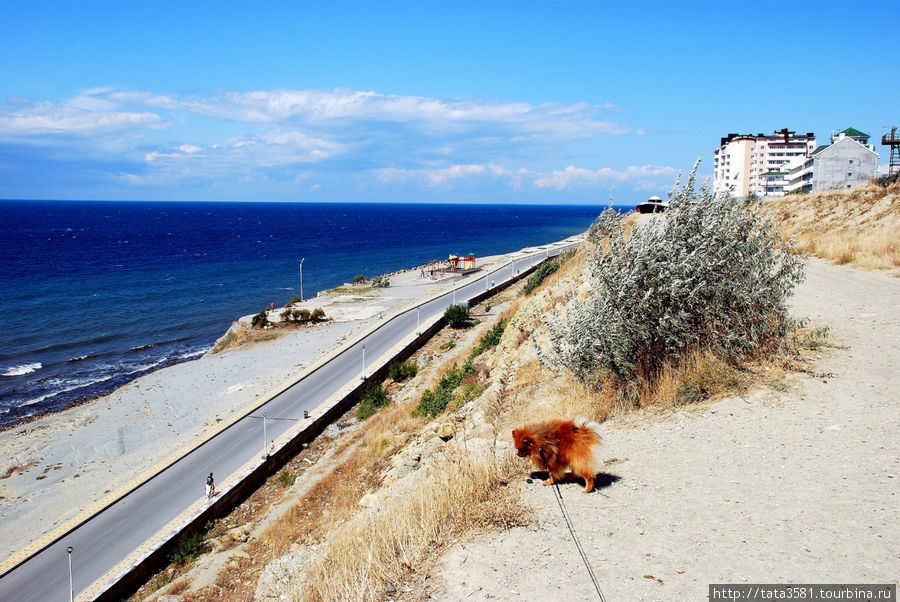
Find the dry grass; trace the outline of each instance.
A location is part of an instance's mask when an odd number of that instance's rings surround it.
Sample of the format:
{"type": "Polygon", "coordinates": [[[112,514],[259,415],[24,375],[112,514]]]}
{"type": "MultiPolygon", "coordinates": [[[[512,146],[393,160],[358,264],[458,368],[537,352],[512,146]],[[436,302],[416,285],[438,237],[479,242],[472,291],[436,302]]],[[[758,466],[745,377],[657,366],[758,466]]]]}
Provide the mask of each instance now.
{"type": "Polygon", "coordinates": [[[390,594],[387,590],[405,574],[415,571],[426,559],[430,551],[452,537],[473,529],[481,530],[495,526],[503,528],[525,523],[527,517],[506,485],[518,467],[509,454],[502,454],[496,460],[489,454],[477,455],[450,452],[429,468],[425,478],[426,486],[411,488],[408,495],[387,501],[379,508],[361,514],[330,533],[326,550],[312,562],[302,582],[308,585],[300,591],[290,592],[296,600],[379,600],[390,594]]]}
{"type": "Polygon", "coordinates": [[[354,453],[343,463],[322,479],[295,505],[268,529],[260,539],[261,550],[273,559],[288,552],[293,544],[312,545],[320,543],[333,523],[345,520],[355,513],[359,499],[369,490],[380,485],[379,471],[382,467],[377,458],[364,454],[354,453]]]}
{"type": "Polygon", "coordinates": [[[765,204],[777,220],[783,235],[795,238],[801,251],[838,263],[874,269],[892,269],[900,267],[900,247],[897,234],[900,229],[900,181],[886,188],[874,184],[849,191],[826,191],[809,195],[792,195],[766,200],[765,204]]]}

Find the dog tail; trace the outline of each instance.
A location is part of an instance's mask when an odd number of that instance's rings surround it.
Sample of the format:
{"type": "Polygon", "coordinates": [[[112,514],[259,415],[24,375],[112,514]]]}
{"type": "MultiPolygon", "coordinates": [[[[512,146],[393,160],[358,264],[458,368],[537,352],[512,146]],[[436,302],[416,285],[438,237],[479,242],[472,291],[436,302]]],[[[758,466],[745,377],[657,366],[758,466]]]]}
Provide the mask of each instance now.
{"type": "Polygon", "coordinates": [[[588,429],[594,436],[595,440],[591,448],[591,461],[595,472],[600,471],[604,464],[602,456],[602,452],[601,448],[603,441],[601,433],[601,427],[599,423],[590,420],[583,416],[575,415],[572,420],[573,425],[578,429],[588,429]]]}
{"type": "Polygon", "coordinates": [[[573,423],[576,428],[585,428],[594,432],[599,440],[602,441],[601,428],[600,424],[583,416],[575,415],[572,420],[573,423]]]}

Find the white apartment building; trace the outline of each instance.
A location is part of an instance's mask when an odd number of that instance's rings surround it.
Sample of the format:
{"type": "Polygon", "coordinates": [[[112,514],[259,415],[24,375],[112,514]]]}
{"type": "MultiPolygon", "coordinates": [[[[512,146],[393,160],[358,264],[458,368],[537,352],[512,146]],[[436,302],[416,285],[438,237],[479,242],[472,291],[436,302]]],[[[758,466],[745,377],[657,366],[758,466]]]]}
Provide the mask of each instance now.
{"type": "Polygon", "coordinates": [[[806,157],[797,157],[785,167],[787,183],[784,188],[785,194],[797,191],[815,192],[831,189],[851,189],[868,183],[876,177],[878,157],[873,145],[868,144],[869,135],[851,127],[831,136],[831,144],[819,146],[806,157]]]}
{"type": "Polygon", "coordinates": [[[812,155],[814,163],[811,192],[835,189],[845,190],[868,184],[876,175],[879,156],[872,145],[868,145],[869,135],[851,127],[837,134],[832,134],[830,145],[816,149],[812,155]]]}
{"type": "Polygon", "coordinates": [[[801,157],[807,157],[816,147],[814,133],[798,134],[785,128],[770,135],[761,134],[729,134],[721,139],[720,146],[714,153],[714,174],[713,187],[716,194],[729,192],[736,197],[744,197],[754,194],[758,196],[780,196],[784,194],[789,183],[787,165],[791,160],[801,157]]]}

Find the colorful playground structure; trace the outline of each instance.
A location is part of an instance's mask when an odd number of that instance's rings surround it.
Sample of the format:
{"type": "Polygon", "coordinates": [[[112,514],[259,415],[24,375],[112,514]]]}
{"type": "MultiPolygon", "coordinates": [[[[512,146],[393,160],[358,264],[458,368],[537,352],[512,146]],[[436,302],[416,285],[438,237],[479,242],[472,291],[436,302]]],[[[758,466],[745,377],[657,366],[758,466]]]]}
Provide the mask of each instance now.
{"type": "Polygon", "coordinates": [[[450,254],[448,258],[448,270],[454,272],[471,270],[475,268],[476,259],[474,254],[470,253],[466,255],[450,254]]]}
{"type": "Polygon", "coordinates": [[[446,260],[436,260],[438,259],[429,260],[427,266],[423,272],[423,276],[426,272],[433,277],[438,274],[451,273],[464,273],[476,269],[476,258],[474,254],[455,254],[451,253],[446,260]]]}

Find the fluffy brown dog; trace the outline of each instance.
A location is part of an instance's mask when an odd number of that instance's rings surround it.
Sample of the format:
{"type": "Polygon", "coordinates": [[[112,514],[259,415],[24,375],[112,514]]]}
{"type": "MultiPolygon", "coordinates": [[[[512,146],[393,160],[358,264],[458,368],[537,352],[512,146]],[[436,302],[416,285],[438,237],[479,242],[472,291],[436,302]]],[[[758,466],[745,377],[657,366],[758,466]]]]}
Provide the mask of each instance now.
{"type": "Polygon", "coordinates": [[[576,416],[570,421],[551,421],[532,424],[513,430],[514,444],[520,457],[529,457],[538,468],[549,471],[549,479],[543,484],[551,485],[563,479],[567,469],[571,469],[572,473],[583,478],[586,483],[585,494],[593,490],[595,476],[602,467],[600,425],[581,416],[576,416]]]}

